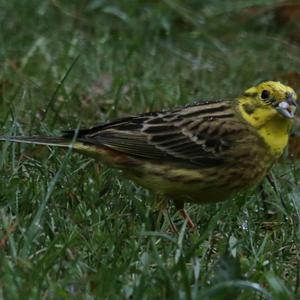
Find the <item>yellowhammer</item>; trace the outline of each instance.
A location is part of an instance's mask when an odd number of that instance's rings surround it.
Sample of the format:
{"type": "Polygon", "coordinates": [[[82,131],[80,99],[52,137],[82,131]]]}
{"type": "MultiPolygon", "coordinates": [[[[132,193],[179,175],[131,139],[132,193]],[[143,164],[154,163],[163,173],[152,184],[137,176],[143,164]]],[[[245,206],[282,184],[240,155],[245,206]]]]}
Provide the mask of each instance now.
{"type": "Polygon", "coordinates": [[[123,118],[88,129],[84,129],[77,131],[68,131],[59,137],[44,137],[40,136],[22,137],[0,136],[0,140],[5,141],[20,142],[67,147],[71,147],[78,151],[95,157],[115,168],[121,169],[125,175],[141,185],[154,191],[165,198],[173,199],[184,215],[183,202],[191,202],[200,203],[221,201],[231,194],[252,187],[261,181],[275,161],[281,156],[287,144],[289,131],[291,127],[296,105],[297,96],[293,89],[278,82],[266,81],[246,90],[243,94],[232,101],[201,101],[188,106],[167,111],[153,112],[123,118]]]}

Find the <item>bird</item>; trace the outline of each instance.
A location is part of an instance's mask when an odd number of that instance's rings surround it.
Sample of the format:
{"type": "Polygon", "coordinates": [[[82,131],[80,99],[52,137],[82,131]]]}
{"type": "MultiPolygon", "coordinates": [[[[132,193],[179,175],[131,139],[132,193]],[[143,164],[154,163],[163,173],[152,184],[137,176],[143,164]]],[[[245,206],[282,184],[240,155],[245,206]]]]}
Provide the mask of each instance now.
{"type": "Polygon", "coordinates": [[[183,207],[186,202],[201,204],[222,201],[234,194],[256,186],[261,182],[275,162],[281,157],[287,144],[294,117],[297,104],[297,95],[292,88],[277,81],[263,81],[247,89],[235,98],[224,100],[201,100],[185,106],[159,111],[149,112],[127,116],[92,127],[83,129],[63,131],[60,136],[0,136],[0,141],[36,144],[68,148],[93,157],[110,166],[121,170],[125,176],[142,186],[155,192],[158,196],[167,201],[172,200],[190,227],[195,226],[183,207]]]}

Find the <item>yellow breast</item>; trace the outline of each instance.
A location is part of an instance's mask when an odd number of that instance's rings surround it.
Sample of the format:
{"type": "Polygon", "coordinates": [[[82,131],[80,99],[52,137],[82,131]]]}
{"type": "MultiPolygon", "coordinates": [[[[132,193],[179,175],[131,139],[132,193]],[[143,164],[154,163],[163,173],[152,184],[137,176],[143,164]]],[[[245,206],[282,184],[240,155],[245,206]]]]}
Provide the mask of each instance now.
{"type": "Polygon", "coordinates": [[[278,159],[282,154],[288,142],[288,136],[292,123],[292,119],[284,119],[273,110],[266,108],[257,108],[250,114],[244,109],[245,105],[241,100],[239,107],[240,112],[242,116],[257,132],[261,136],[265,142],[269,149],[269,153],[273,160],[278,159]]]}

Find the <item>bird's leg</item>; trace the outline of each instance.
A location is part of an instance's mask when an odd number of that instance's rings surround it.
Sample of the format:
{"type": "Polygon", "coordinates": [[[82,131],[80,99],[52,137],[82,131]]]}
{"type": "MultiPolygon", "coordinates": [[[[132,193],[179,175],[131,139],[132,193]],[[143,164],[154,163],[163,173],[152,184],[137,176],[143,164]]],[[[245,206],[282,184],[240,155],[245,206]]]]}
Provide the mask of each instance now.
{"type": "Polygon", "coordinates": [[[175,202],[175,206],[180,215],[183,219],[187,221],[187,227],[191,230],[195,229],[196,227],[186,210],[184,208],[184,204],[182,203],[175,202]]]}
{"type": "Polygon", "coordinates": [[[192,220],[185,209],[183,208],[179,210],[180,215],[181,215],[184,220],[187,220],[187,224],[188,228],[192,230],[196,228],[196,227],[192,220]]]}

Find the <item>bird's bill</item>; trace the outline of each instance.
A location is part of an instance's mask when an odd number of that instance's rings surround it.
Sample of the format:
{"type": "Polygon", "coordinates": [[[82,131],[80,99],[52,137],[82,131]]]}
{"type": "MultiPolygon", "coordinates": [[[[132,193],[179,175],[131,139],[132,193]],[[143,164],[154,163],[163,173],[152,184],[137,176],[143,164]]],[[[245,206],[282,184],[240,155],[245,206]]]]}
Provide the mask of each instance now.
{"type": "Polygon", "coordinates": [[[295,100],[291,97],[289,97],[284,101],[280,102],[276,108],[277,110],[283,117],[291,119],[294,118],[295,113],[297,105],[295,100]]]}

